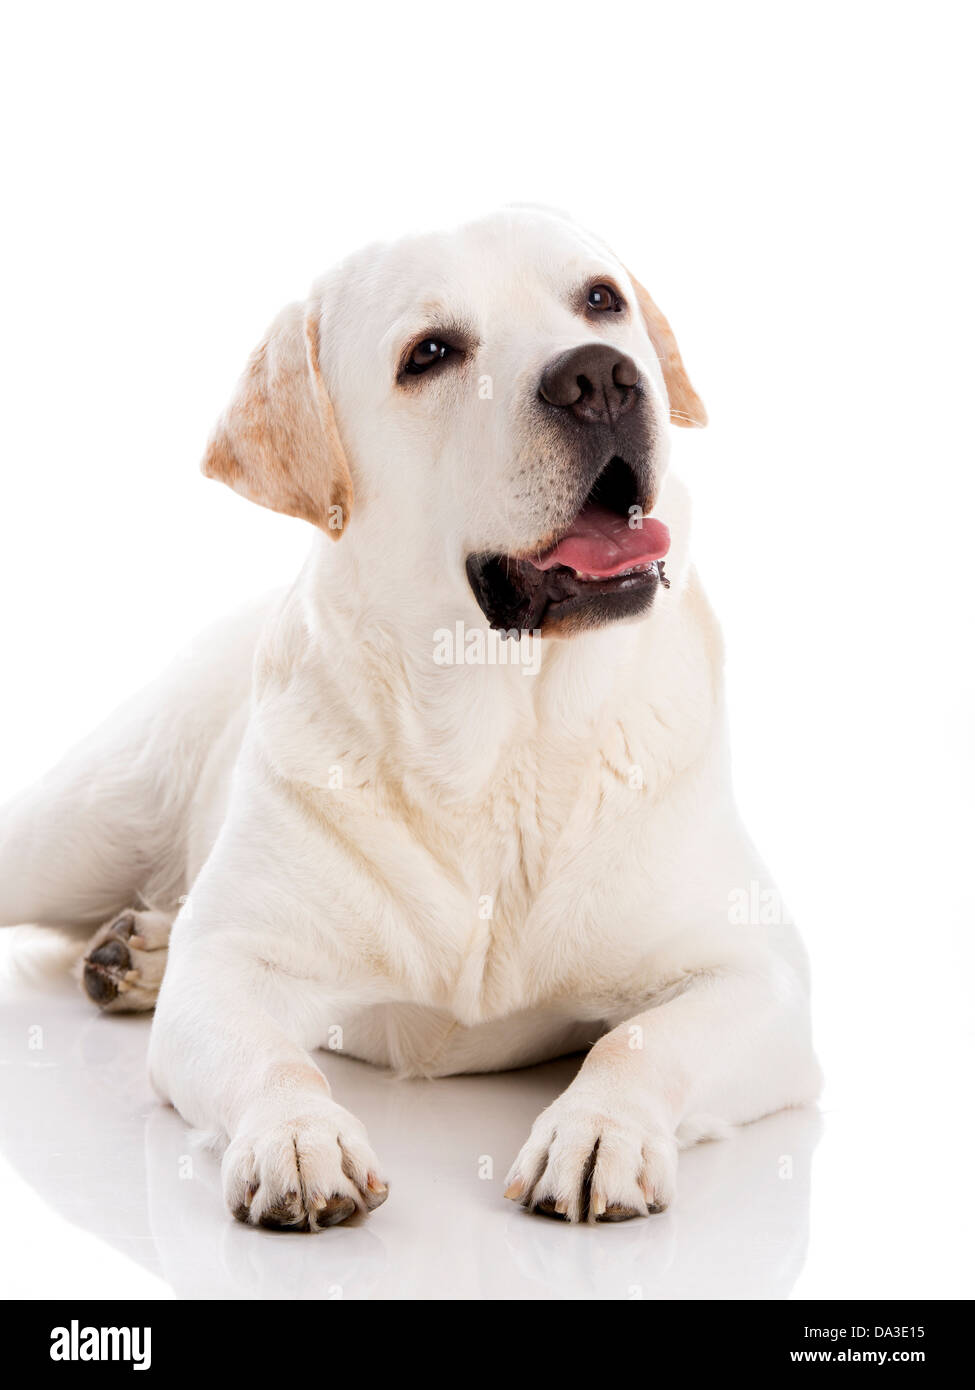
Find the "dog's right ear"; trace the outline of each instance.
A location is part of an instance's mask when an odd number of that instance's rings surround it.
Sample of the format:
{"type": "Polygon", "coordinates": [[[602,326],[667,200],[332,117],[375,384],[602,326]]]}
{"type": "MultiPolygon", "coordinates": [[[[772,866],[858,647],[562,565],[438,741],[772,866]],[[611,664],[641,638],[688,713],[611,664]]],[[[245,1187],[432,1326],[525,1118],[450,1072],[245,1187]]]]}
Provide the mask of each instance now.
{"type": "Polygon", "coordinates": [[[352,480],[333,411],[320,371],[320,321],[317,307],[295,303],[284,309],[252,356],[231,401],[209,441],[201,468],[207,476],[223,481],[240,494],[271,509],[308,520],[338,540],[349,519],[353,498],[352,480]]]}

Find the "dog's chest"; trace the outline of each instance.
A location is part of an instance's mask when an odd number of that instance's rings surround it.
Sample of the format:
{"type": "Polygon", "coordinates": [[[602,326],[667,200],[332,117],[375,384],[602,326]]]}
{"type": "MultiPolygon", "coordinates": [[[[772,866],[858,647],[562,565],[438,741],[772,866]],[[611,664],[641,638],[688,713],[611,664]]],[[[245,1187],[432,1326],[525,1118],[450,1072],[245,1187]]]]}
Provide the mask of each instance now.
{"type": "MultiPolygon", "coordinates": [[[[634,934],[646,913],[646,876],[649,848],[650,799],[644,773],[622,749],[622,757],[601,757],[582,769],[566,770],[527,756],[510,766],[482,802],[437,825],[437,858],[444,868],[444,880],[428,911],[438,910],[451,950],[427,955],[435,985],[435,1002],[466,1024],[480,1023],[526,1008],[571,1003],[613,992],[627,957],[640,948],[634,934]],[[442,904],[449,903],[450,920],[443,921],[442,904]]],[[[424,926],[418,919],[411,926],[419,938],[424,926]]]]}
{"type": "Polygon", "coordinates": [[[655,756],[661,742],[639,744],[619,728],[583,768],[527,755],[505,762],[505,776],[494,779],[489,794],[456,812],[395,822],[368,817],[358,826],[357,844],[370,846],[378,883],[384,884],[380,912],[361,913],[343,931],[342,957],[353,989],[362,985],[361,1000],[344,1020],[351,1052],[410,1074],[437,1074],[524,1064],[590,1043],[606,1020],[633,1013],[652,987],[658,943],[674,933],[674,874],[678,879],[687,807],[673,797],[674,761],[655,756]],[[377,856],[377,846],[396,842],[395,856],[377,856]]]}

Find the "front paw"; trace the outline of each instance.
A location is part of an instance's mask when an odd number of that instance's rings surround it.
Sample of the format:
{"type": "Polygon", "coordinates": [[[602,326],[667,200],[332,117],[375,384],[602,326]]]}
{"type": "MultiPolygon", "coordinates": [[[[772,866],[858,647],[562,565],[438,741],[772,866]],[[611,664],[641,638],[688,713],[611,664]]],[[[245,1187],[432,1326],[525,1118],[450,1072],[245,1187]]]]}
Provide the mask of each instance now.
{"type": "Polygon", "coordinates": [[[295,1117],[246,1128],[231,1141],[222,1163],[224,1195],[232,1214],[242,1222],[271,1229],[315,1232],[343,1222],[358,1212],[368,1212],[385,1202],[389,1187],[380,1176],[380,1165],[368,1142],[364,1127],[348,1110],[325,1097],[295,1117]]]}
{"type": "Polygon", "coordinates": [[[571,1222],[599,1222],[620,1221],[665,1210],[674,1196],[676,1181],[677,1139],[639,1103],[618,1098],[598,1097],[583,1089],[574,1094],[571,1087],[540,1115],[508,1176],[505,1196],[534,1212],[571,1222]]]}

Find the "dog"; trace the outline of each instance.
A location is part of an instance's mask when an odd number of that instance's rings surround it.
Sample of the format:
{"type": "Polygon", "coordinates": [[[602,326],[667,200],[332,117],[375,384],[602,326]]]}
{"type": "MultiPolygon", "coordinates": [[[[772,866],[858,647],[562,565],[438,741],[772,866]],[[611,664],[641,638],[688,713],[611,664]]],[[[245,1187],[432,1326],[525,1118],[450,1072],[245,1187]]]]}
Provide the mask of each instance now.
{"type": "Polygon", "coordinates": [[[673,1200],[679,1149],[818,1094],[805,950],[787,913],[740,908],[756,884],[765,903],[775,889],[740,823],[731,794],[719,631],[689,557],[689,496],[668,463],[670,429],[706,423],[667,319],[605,244],[555,211],[517,206],[449,232],[372,246],[341,264],[280,315],[254,353],[206,448],[203,471],[252,501],[310,523],[311,551],[294,586],[216,626],[0,817],[0,921],[95,928],[80,969],[85,991],[101,1009],[153,1010],[149,1072],[157,1094],[224,1149],[221,1174],[229,1211],[248,1225],[315,1232],[380,1206],[390,1182],[360,1120],[336,1100],[311,1051],[332,1048],[411,1077],[510,1069],[585,1050],[576,1079],[539,1117],[509,1172],[505,1195],[535,1213],[588,1223],[650,1215],[673,1200]]]}

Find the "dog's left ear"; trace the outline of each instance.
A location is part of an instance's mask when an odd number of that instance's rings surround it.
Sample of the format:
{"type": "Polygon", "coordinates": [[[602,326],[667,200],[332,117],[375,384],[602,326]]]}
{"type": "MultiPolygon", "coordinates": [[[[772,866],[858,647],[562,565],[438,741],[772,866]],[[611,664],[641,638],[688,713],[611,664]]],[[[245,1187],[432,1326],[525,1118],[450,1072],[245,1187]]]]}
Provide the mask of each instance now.
{"type": "Polygon", "coordinates": [[[234,395],[210,439],[201,467],[206,475],[224,482],[242,495],[268,508],[310,521],[338,540],[348,521],[354,497],[349,468],[319,364],[319,313],[317,305],[294,303],[282,311],[250,359],[234,395]]]}
{"type": "Polygon", "coordinates": [[[675,425],[685,427],[704,427],[707,423],[707,413],[703,404],[690,382],[680,354],[674,334],[667,320],[644,287],[630,274],[631,281],[648,334],[655,349],[662,369],[669,400],[671,420],[675,425]]]}

